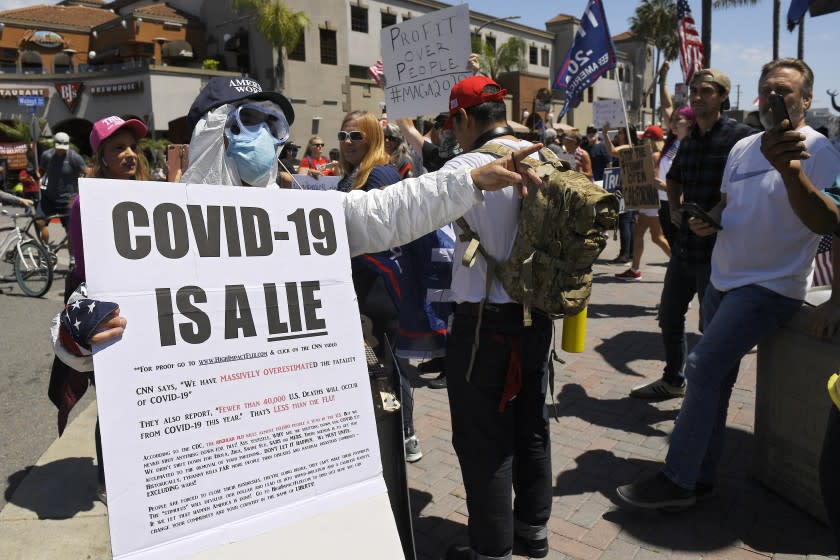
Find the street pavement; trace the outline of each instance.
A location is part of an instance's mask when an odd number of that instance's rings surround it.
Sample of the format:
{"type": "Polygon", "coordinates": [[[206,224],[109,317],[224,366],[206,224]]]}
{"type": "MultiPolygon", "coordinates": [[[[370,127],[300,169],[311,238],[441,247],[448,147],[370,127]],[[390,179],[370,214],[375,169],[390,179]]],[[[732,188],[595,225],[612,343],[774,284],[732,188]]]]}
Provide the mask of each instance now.
{"type": "MultiPolygon", "coordinates": [[[[755,399],[756,357],[753,352],[744,358],[729,410],[727,439],[716,496],[681,514],[618,509],[615,488],[654,471],[664,458],[680,400],[646,402],[627,397],[631,387],[661,375],[663,353],[656,321],[656,308],[665,271],[665,256],[649,243],[641,281],[622,281],[612,277],[626,266],[607,263],[618,251],[613,239],[595,268],[595,285],[589,311],[585,352],[578,354],[559,353],[565,363],[558,368],[551,425],[554,492],[552,517],[549,522],[550,559],[603,560],[727,559],[736,560],[836,558],[830,529],[756,482],[751,476],[755,399]]],[[[110,549],[106,508],[96,500],[93,431],[96,414],[93,403],[72,422],[62,438],[57,439],[29,471],[0,513],[0,559],[41,559],[108,558],[110,549]]],[[[452,542],[466,542],[467,512],[458,462],[451,445],[450,419],[446,391],[428,388],[420,378],[415,389],[415,424],[425,457],[408,467],[418,560],[438,560],[452,542]]],[[[696,299],[686,318],[693,342],[697,340],[698,308],[696,299]]],[[[557,345],[559,351],[561,322],[557,323],[557,345]]]]}

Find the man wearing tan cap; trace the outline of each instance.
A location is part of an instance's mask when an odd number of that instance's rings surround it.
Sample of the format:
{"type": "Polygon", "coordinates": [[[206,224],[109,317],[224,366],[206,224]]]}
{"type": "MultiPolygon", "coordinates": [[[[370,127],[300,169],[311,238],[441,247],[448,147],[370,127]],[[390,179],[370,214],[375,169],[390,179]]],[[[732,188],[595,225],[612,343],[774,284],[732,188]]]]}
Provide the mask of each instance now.
{"type": "Polygon", "coordinates": [[[659,319],[665,350],[665,366],[662,378],[634,388],[630,395],[639,398],[662,399],[681,397],[686,393],[684,373],[687,350],[685,327],[685,315],[689,304],[696,294],[701,302],[701,324],[703,311],[702,300],[711,272],[711,256],[716,236],[701,237],[692,233],[688,226],[688,216],[683,214],[681,207],[683,203],[695,203],[705,210],[713,208],[720,200],[720,187],[728,154],[737,141],[753,133],[752,129],[722,115],[722,111],[729,108],[730,78],[722,71],[710,68],[695,72],[689,87],[689,100],[697,122],[682,142],[666,179],[671,220],[680,229],[672,248],[661,297],[659,319]]]}

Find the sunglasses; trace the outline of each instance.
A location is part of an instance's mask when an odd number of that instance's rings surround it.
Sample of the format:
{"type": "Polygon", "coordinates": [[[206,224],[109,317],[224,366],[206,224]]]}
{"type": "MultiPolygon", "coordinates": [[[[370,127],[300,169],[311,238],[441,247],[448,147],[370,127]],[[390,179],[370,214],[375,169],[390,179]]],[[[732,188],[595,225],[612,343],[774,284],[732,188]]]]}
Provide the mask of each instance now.
{"type": "Polygon", "coordinates": [[[355,130],[349,132],[339,131],[337,137],[340,142],[344,142],[348,139],[354,142],[361,141],[364,139],[364,135],[361,131],[355,130]]]}
{"type": "Polygon", "coordinates": [[[234,135],[243,135],[247,137],[257,137],[263,126],[266,126],[277,144],[284,144],[290,135],[290,127],[283,113],[264,106],[253,104],[244,104],[237,107],[228,117],[226,126],[234,135]]]}
{"type": "Polygon", "coordinates": [[[313,143],[312,146],[315,147],[324,147],[325,144],[323,143],[313,143]]]}

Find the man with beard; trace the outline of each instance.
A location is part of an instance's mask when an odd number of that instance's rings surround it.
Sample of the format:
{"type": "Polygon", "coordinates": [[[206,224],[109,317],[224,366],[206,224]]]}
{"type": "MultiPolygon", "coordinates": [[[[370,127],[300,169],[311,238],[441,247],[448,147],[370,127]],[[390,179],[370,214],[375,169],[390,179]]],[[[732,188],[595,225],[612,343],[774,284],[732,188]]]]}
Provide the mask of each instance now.
{"type": "Polygon", "coordinates": [[[731,81],[725,73],[715,69],[702,69],[693,75],[689,88],[689,99],[696,120],[687,137],[683,140],[666,178],[671,220],[680,231],[674,241],[661,295],[659,321],[665,353],[665,367],[661,378],[633,388],[630,395],[637,398],[662,399],[681,397],[685,395],[685,380],[684,373],[687,348],[685,317],[689,304],[696,294],[700,302],[701,323],[704,315],[703,296],[709,281],[712,251],[716,235],[702,237],[693,233],[688,224],[688,216],[681,211],[682,203],[693,203],[708,211],[719,203],[723,171],[730,151],[737,141],[753,133],[752,129],[722,115],[730,106],[728,95],[731,89],[731,81]]]}
{"type": "MultiPolygon", "coordinates": [[[[840,216],[835,199],[821,191],[832,186],[840,170],[840,155],[827,139],[805,124],[805,114],[811,104],[814,76],[809,66],[799,59],[780,59],[764,65],[758,82],[760,118],[767,132],[742,139],[731,150],[724,171],[720,202],[709,213],[721,226],[712,254],[710,282],[703,301],[704,335],[686,360],[687,391],[672,436],[664,467],[656,476],[618,488],[618,496],[634,506],[652,509],[689,507],[714,489],[716,469],[722,453],[728,406],[742,357],[800,309],[810,282],[813,258],[821,235],[838,231],[840,216]],[[782,96],[789,116],[774,126],[780,115],[773,115],[768,100],[772,91],[782,96]]],[[[692,217],[688,222],[693,234],[705,239],[717,231],[706,221],[692,217]]],[[[840,283],[835,276],[835,290],[840,290],[840,283]]]]}

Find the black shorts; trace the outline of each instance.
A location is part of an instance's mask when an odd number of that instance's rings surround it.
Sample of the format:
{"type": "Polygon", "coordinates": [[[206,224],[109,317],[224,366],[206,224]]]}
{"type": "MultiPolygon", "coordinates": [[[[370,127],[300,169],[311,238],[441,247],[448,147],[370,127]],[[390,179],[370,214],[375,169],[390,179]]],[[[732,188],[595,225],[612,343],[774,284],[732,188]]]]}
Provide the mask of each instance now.
{"type": "Polygon", "coordinates": [[[36,213],[36,219],[45,219],[50,216],[58,215],[64,229],[68,231],[69,221],[70,206],[72,201],[72,197],[68,198],[60,198],[57,200],[50,199],[45,196],[41,196],[36,213]]]}

